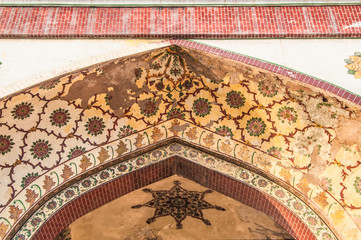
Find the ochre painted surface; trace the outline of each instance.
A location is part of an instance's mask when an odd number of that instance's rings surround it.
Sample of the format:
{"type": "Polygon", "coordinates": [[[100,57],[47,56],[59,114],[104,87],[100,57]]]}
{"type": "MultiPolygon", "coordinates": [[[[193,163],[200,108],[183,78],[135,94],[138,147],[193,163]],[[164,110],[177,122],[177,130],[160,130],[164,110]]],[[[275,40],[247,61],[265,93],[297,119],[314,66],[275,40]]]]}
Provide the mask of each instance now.
{"type": "Polygon", "coordinates": [[[297,82],[290,78],[204,52],[171,46],[100,64],[53,79],[2,100],[0,104],[0,197],[1,217],[0,236],[4,237],[10,229],[39,199],[70,179],[114,158],[159,142],[170,137],[178,137],[237,159],[261,170],[288,184],[289,188],[299,192],[315,210],[340,234],[346,239],[361,239],[361,161],[360,148],[361,116],[359,107],[320,90],[297,82]]]}
{"type": "MultiPolygon", "coordinates": [[[[154,208],[143,207],[138,209],[130,208],[136,204],[141,204],[152,199],[151,194],[144,193],[142,190],[136,190],[105,205],[91,212],[80,218],[70,225],[72,240],[99,240],[97,239],[110,240],[122,239],[131,240],[135,239],[180,240],[221,239],[276,239],[293,238],[265,214],[217,192],[210,193],[205,196],[205,200],[213,205],[218,205],[224,207],[227,211],[218,211],[215,209],[203,210],[204,217],[211,222],[211,226],[205,225],[201,220],[189,217],[184,220],[182,229],[177,229],[175,220],[169,216],[157,218],[155,222],[147,225],[146,220],[154,215],[154,208]]],[[[204,191],[208,189],[196,183],[184,178],[175,175],[171,177],[150,185],[146,187],[155,190],[167,190],[173,187],[173,181],[177,180],[181,182],[181,186],[190,191],[204,191]]]]}

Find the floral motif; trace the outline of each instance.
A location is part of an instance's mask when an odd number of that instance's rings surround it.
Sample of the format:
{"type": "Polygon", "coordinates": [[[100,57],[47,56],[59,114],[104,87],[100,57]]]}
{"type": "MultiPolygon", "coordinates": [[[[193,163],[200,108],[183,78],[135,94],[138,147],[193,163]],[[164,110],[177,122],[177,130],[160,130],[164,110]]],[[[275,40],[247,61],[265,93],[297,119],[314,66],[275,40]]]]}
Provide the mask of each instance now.
{"type": "Polygon", "coordinates": [[[181,72],[182,71],[178,68],[172,68],[171,67],[170,72],[173,76],[178,76],[181,72]]]}
{"type": "Polygon", "coordinates": [[[29,117],[34,110],[32,105],[31,103],[23,102],[20,104],[16,105],[14,109],[11,112],[14,119],[20,119],[22,120],[29,117]]]}
{"type": "Polygon", "coordinates": [[[277,86],[271,82],[269,81],[260,81],[258,85],[258,89],[263,96],[266,97],[272,97],[276,95],[277,93],[277,86]]]}
{"type": "Polygon", "coordinates": [[[155,62],[154,64],[153,62],[152,68],[156,70],[158,70],[162,67],[160,63],[159,62],[155,62]]]}
{"type": "Polygon", "coordinates": [[[316,218],[312,216],[309,216],[307,219],[308,223],[311,225],[316,225],[318,222],[316,218]]]}
{"type": "Polygon", "coordinates": [[[84,155],[83,155],[81,160],[80,161],[79,167],[82,169],[81,172],[87,171],[85,170],[92,165],[90,159],[91,158],[89,158],[84,155]]]}
{"type": "Polygon", "coordinates": [[[102,146],[99,152],[99,156],[96,158],[98,159],[100,163],[102,163],[108,159],[109,157],[110,159],[110,155],[109,155],[107,150],[103,147],[102,146]]]}
{"type": "Polygon", "coordinates": [[[227,93],[226,100],[227,104],[232,108],[234,108],[238,109],[244,105],[245,103],[245,98],[243,94],[239,91],[229,91],[231,92],[227,93]]]}
{"type": "Polygon", "coordinates": [[[283,198],[285,195],[284,191],[283,191],[279,189],[275,191],[275,195],[279,198],[283,198]]]}
{"type": "Polygon", "coordinates": [[[354,183],[354,186],[357,193],[361,194],[361,178],[360,177],[356,177],[356,179],[354,183]]]}
{"type": "Polygon", "coordinates": [[[24,234],[20,234],[16,236],[15,239],[16,240],[25,240],[27,238],[24,234]]]}
{"type": "Polygon", "coordinates": [[[77,147],[72,148],[68,154],[67,156],[69,160],[70,159],[80,156],[86,152],[86,149],[83,147],[75,146],[77,147]]]}
{"type": "Polygon", "coordinates": [[[39,196],[39,194],[35,193],[35,191],[34,190],[26,189],[26,195],[25,193],[26,198],[26,202],[29,203],[30,206],[35,202],[36,198],[40,197],[39,196]]]}
{"type": "Polygon", "coordinates": [[[23,210],[19,208],[20,207],[14,205],[10,205],[9,214],[10,212],[10,218],[14,220],[16,222],[19,218],[20,216],[23,212],[23,210]]]}
{"type": "Polygon", "coordinates": [[[320,187],[325,190],[328,191],[332,191],[332,188],[331,179],[327,178],[322,178],[320,182],[320,187]]]}
{"type": "Polygon", "coordinates": [[[85,126],[88,133],[89,134],[93,136],[101,135],[105,127],[105,123],[104,123],[103,119],[96,116],[95,117],[89,118],[86,125],[85,126]]]}
{"type": "Polygon", "coordinates": [[[108,107],[110,105],[109,101],[113,98],[113,96],[109,94],[106,94],[105,98],[104,96],[105,102],[105,103],[108,107]]]}
{"type": "Polygon", "coordinates": [[[42,221],[42,219],[38,217],[34,217],[30,222],[30,223],[33,227],[37,227],[42,221]]]}
{"type": "Polygon", "coordinates": [[[263,134],[264,134],[266,126],[264,122],[261,118],[254,117],[247,121],[247,125],[246,128],[248,132],[251,136],[259,136],[263,134]]]}
{"type": "Polygon", "coordinates": [[[356,51],[352,57],[351,55],[349,59],[345,59],[345,62],[348,64],[345,66],[348,70],[349,68],[348,73],[352,75],[357,79],[361,79],[361,53],[356,51]]]}
{"type": "Polygon", "coordinates": [[[51,201],[45,206],[50,210],[52,210],[56,208],[57,207],[57,203],[54,199],[53,201],[51,201]]]}
{"type": "Polygon", "coordinates": [[[12,148],[14,144],[13,139],[8,135],[0,135],[0,152],[3,156],[4,155],[9,152],[12,148]]]}
{"type": "Polygon", "coordinates": [[[259,179],[258,182],[257,182],[260,187],[265,187],[269,184],[268,183],[267,181],[263,179],[259,179]]]}
{"type": "Polygon", "coordinates": [[[159,92],[160,91],[163,90],[165,86],[163,83],[164,82],[157,82],[159,83],[155,84],[155,86],[159,92]]]}
{"type": "Polygon", "coordinates": [[[135,70],[135,74],[136,80],[139,80],[140,79],[143,72],[143,69],[142,68],[138,68],[136,69],[135,70]]]}
{"type": "Polygon", "coordinates": [[[203,117],[209,114],[212,108],[211,104],[209,103],[208,99],[200,98],[196,99],[193,104],[193,109],[197,117],[198,116],[203,117]]]}
{"type": "Polygon", "coordinates": [[[293,208],[300,211],[300,210],[304,209],[303,208],[302,204],[297,201],[296,200],[293,204],[293,208]]]}
{"type": "Polygon", "coordinates": [[[285,106],[281,108],[280,108],[277,114],[278,118],[282,121],[283,124],[286,120],[289,124],[294,123],[297,121],[298,116],[296,112],[292,107],[285,106]]]}
{"type": "Polygon", "coordinates": [[[189,156],[192,158],[196,158],[198,155],[198,151],[192,150],[189,152],[189,156]]]}
{"type": "Polygon", "coordinates": [[[117,171],[124,172],[127,170],[127,166],[123,164],[119,166],[118,167],[117,169],[119,170],[117,171]]]}
{"type": "Polygon", "coordinates": [[[40,89],[45,90],[49,90],[53,88],[55,88],[55,86],[61,81],[58,79],[52,79],[54,80],[50,80],[45,82],[41,84],[40,89]]]}
{"type": "Polygon", "coordinates": [[[325,240],[332,240],[335,238],[331,238],[333,237],[328,233],[326,232],[322,234],[322,239],[325,240]]]}
{"type": "Polygon", "coordinates": [[[75,194],[75,192],[73,190],[69,189],[65,191],[64,196],[68,199],[74,196],[75,194]]]}
{"type": "Polygon", "coordinates": [[[158,150],[156,150],[152,152],[152,156],[156,158],[158,158],[162,156],[162,151],[158,150]]]}
{"type": "Polygon", "coordinates": [[[137,130],[134,130],[133,127],[132,127],[129,125],[124,125],[124,126],[120,128],[118,135],[119,138],[122,138],[130,135],[137,132],[137,130]]]}
{"type": "Polygon", "coordinates": [[[50,176],[45,176],[45,178],[43,182],[44,184],[41,186],[47,191],[45,192],[49,192],[50,191],[52,187],[54,187],[56,183],[53,180],[50,176]]]}
{"type": "Polygon", "coordinates": [[[34,142],[30,150],[31,151],[31,155],[33,155],[33,158],[43,160],[44,158],[48,158],[51,153],[52,150],[51,145],[46,139],[46,141],[43,139],[39,139],[38,141],[34,142]]]}
{"type": "Polygon", "coordinates": [[[168,112],[167,116],[167,120],[168,119],[176,118],[183,119],[185,118],[185,114],[179,109],[181,108],[173,108],[168,112]]]}
{"type": "Polygon", "coordinates": [[[178,152],[182,150],[182,147],[178,144],[171,144],[169,149],[173,152],[178,152]]]}
{"type": "Polygon", "coordinates": [[[32,182],[36,180],[38,177],[38,173],[28,173],[26,176],[22,177],[21,186],[21,187],[25,188],[27,186],[32,182]]]}
{"type": "Polygon", "coordinates": [[[155,99],[149,98],[145,100],[144,99],[144,104],[140,107],[141,113],[145,115],[146,117],[150,117],[156,114],[159,108],[157,107],[155,99]]]}
{"type": "Polygon", "coordinates": [[[118,156],[119,156],[128,151],[129,150],[126,145],[122,140],[119,140],[119,142],[117,146],[117,149],[115,151],[117,152],[118,156]]]}
{"type": "Polygon", "coordinates": [[[105,171],[101,172],[99,176],[102,180],[106,179],[110,176],[109,172],[105,171]]]}
{"type": "Polygon", "coordinates": [[[217,128],[216,129],[216,133],[222,136],[233,137],[233,134],[231,128],[230,128],[226,126],[222,126],[217,128]]]}
{"type": "Polygon", "coordinates": [[[51,124],[60,127],[64,126],[69,122],[70,116],[69,111],[61,108],[58,109],[53,111],[53,112],[50,117],[50,120],[51,124]]]}
{"type": "Polygon", "coordinates": [[[206,161],[205,159],[206,163],[210,164],[214,164],[215,162],[215,161],[212,157],[208,157],[207,159],[206,157],[206,161]]]}
{"type": "Polygon", "coordinates": [[[208,133],[210,134],[207,134],[205,138],[204,137],[203,142],[207,145],[205,146],[209,148],[215,143],[214,141],[214,137],[213,133],[208,133]]]}
{"type": "Polygon", "coordinates": [[[136,162],[137,166],[140,166],[144,164],[145,163],[145,159],[142,157],[141,157],[137,159],[136,162]]]}
{"type": "Polygon", "coordinates": [[[193,86],[193,82],[189,80],[188,80],[184,81],[184,82],[182,86],[187,90],[191,89],[193,86]]]}
{"type": "Polygon", "coordinates": [[[85,180],[80,184],[84,187],[87,188],[91,186],[91,181],[89,179],[87,179],[85,180]]]}
{"type": "Polygon", "coordinates": [[[278,147],[272,146],[274,147],[269,148],[267,151],[267,153],[277,158],[281,159],[282,157],[282,149],[278,147]]]}
{"type": "Polygon", "coordinates": [[[188,140],[195,141],[197,138],[197,127],[193,127],[189,129],[190,130],[186,132],[186,136],[190,139],[188,140]]]}
{"type": "Polygon", "coordinates": [[[248,180],[250,176],[249,175],[247,172],[243,171],[242,171],[240,175],[241,178],[245,180],[248,180]]]}

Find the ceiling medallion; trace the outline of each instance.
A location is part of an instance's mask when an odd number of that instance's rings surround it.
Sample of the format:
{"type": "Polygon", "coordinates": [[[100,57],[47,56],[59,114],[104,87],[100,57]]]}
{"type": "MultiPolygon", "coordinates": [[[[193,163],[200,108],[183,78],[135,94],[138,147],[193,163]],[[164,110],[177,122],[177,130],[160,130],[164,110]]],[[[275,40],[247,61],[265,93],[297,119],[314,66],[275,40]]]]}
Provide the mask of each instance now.
{"type": "Polygon", "coordinates": [[[188,216],[198,219],[202,220],[206,225],[211,225],[210,220],[204,219],[202,210],[207,209],[215,209],[225,211],[225,209],[219,206],[212,205],[204,200],[205,194],[213,192],[211,190],[207,190],[203,192],[193,191],[189,191],[181,187],[179,181],[174,181],[174,186],[169,190],[159,190],[157,191],[146,188],[142,191],[152,194],[153,198],[152,200],[144,204],[132,206],[132,208],[139,208],[145,206],[153,208],[156,208],[155,212],[153,217],[149,218],[146,222],[149,224],[155,221],[156,218],[170,215],[176,220],[177,224],[177,229],[182,229],[182,221],[188,216]]]}

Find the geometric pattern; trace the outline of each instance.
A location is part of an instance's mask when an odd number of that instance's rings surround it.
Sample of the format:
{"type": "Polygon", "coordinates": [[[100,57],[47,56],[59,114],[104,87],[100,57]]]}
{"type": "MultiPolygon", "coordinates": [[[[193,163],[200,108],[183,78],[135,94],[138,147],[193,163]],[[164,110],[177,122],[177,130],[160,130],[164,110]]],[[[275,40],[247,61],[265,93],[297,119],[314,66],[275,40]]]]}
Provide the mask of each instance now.
{"type": "Polygon", "coordinates": [[[225,211],[225,209],[221,207],[214,205],[210,204],[204,200],[205,194],[213,192],[211,190],[207,190],[203,192],[189,191],[179,186],[182,184],[178,181],[174,181],[174,187],[167,191],[165,190],[152,190],[147,188],[143,189],[144,192],[151,193],[153,197],[152,200],[144,204],[136,205],[132,206],[132,208],[140,208],[144,206],[155,208],[154,216],[145,221],[149,224],[155,221],[156,218],[170,215],[176,220],[177,224],[177,230],[182,228],[181,222],[188,216],[198,219],[202,220],[206,225],[211,225],[210,220],[204,219],[202,209],[211,209],[213,208],[218,210],[225,211]]]}
{"type": "Polygon", "coordinates": [[[275,199],[296,215],[299,216],[317,238],[322,239],[337,239],[333,233],[319,216],[306,204],[295,195],[276,183],[254,172],[242,167],[194,148],[178,143],[171,143],[165,146],[145,153],[137,157],[132,158],[95,173],[72,185],[63,190],[43,204],[26,222],[16,235],[14,239],[29,239],[48,219],[74,199],[108,182],[132,172],[162,161],[170,157],[177,156],[188,159],[190,161],[230,177],[250,186],[262,192],[275,199]]]}
{"type": "MultiPolygon", "coordinates": [[[[292,2],[292,14],[290,14],[290,8],[286,5],[275,8],[271,6],[233,6],[229,5],[217,6],[213,5],[189,6],[185,8],[175,4],[171,7],[153,7],[144,5],[140,7],[113,7],[106,5],[95,7],[80,6],[74,7],[70,3],[58,8],[49,6],[45,7],[34,6],[30,7],[8,6],[3,6],[0,12],[4,21],[0,22],[0,38],[7,38],[131,38],[205,38],[209,39],[258,38],[359,38],[361,34],[357,24],[361,19],[357,13],[361,12],[361,8],[356,0],[350,1],[333,1],[342,5],[329,6],[325,5],[316,8],[292,2]],[[44,22],[37,14],[44,16],[48,19],[44,22]],[[72,27],[74,20],[78,27],[72,27]],[[127,15],[133,18],[127,19],[127,15]],[[296,27],[293,21],[297,22],[296,27]],[[354,27],[351,23],[356,23],[354,27]]],[[[330,1],[319,1],[324,3],[330,1]]],[[[120,6],[116,4],[112,6],[120,6]]]]}
{"type": "MultiPolygon", "coordinates": [[[[109,61],[52,79],[3,99],[0,104],[0,237],[4,238],[26,220],[53,192],[61,189],[69,183],[108,163],[137,152],[142,152],[169,139],[177,138],[232,158],[240,164],[246,164],[285,184],[291,191],[314,207],[314,211],[332,227],[333,226],[347,238],[361,238],[361,205],[359,199],[361,192],[361,155],[358,145],[360,141],[350,129],[356,130],[360,127],[359,112],[360,108],[333,95],[295,81],[286,74],[282,75],[249,65],[196,50],[174,45],[109,61]]],[[[138,165],[143,164],[147,159],[138,159],[138,165]]]]}

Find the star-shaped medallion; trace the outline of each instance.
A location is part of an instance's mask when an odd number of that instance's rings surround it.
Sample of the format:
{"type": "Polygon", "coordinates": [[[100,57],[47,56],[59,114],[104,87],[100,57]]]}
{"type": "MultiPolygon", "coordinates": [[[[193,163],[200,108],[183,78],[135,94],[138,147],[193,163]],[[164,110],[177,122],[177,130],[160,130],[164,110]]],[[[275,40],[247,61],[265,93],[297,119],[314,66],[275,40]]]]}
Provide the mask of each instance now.
{"type": "Polygon", "coordinates": [[[153,217],[149,218],[147,221],[148,224],[155,221],[159,217],[171,215],[176,221],[178,230],[182,228],[181,222],[188,216],[202,220],[206,225],[211,225],[210,220],[204,219],[202,210],[207,209],[211,209],[213,208],[218,210],[225,211],[225,209],[219,206],[212,205],[204,200],[205,194],[213,192],[211,190],[207,190],[203,192],[193,191],[189,191],[181,187],[179,181],[174,181],[175,186],[174,186],[169,190],[160,190],[156,191],[147,188],[142,191],[152,193],[153,199],[150,201],[144,204],[132,206],[132,208],[139,208],[143,206],[151,207],[156,209],[153,217]]]}

